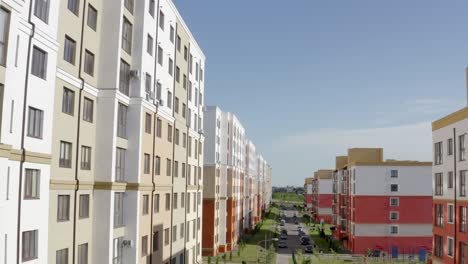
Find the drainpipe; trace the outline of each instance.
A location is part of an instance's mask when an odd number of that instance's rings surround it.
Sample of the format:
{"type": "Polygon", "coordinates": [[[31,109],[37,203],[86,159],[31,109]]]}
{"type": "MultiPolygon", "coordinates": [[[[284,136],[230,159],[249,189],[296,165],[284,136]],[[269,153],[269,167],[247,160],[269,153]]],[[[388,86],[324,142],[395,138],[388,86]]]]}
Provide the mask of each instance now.
{"type": "MultiPolygon", "coordinates": [[[[153,263],[153,245],[154,223],[154,197],[156,184],[155,177],[155,163],[154,165],[155,149],[156,134],[157,124],[157,116],[159,108],[155,100],[157,99],[153,95],[153,103],[156,107],[156,111],[154,115],[153,122],[153,137],[152,156],[150,157],[150,161],[152,164],[151,176],[152,178],[152,187],[151,198],[150,205],[151,203],[150,228],[151,232],[150,247],[151,252],[150,257],[150,263],[153,263]]],[[[154,62],[153,85],[153,93],[155,96],[155,90],[157,81],[156,75],[157,69],[157,65],[158,65],[157,61],[158,53],[157,55],[158,39],[158,31],[159,7],[160,2],[157,0],[156,15],[155,13],[156,19],[155,42],[155,48],[154,55],[155,53],[154,62]]]]}
{"type": "Polygon", "coordinates": [[[78,197],[78,193],[80,189],[80,180],[78,175],[79,171],[78,166],[79,168],[80,133],[81,127],[81,118],[82,114],[81,112],[82,96],[82,92],[84,89],[85,81],[81,74],[82,66],[83,45],[84,39],[85,14],[87,4],[87,0],[84,0],[83,5],[81,32],[80,45],[79,64],[78,77],[81,82],[81,86],[78,93],[78,100],[77,123],[76,151],[75,160],[75,180],[76,184],[75,186],[74,193],[73,226],[73,237],[72,260],[72,264],[76,263],[76,239],[77,219],[78,197]]]}
{"type": "Polygon", "coordinates": [[[20,264],[21,232],[21,221],[22,193],[23,171],[26,151],[25,146],[26,117],[27,105],[28,86],[29,80],[30,62],[31,52],[32,40],[35,34],[35,24],[32,20],[32,9],[33,1],[30,1],[28,18],[28,22],[31,26],[31,34],[28,41],[28,50],[26,67],[25,76],[24,91],[23,104],[22,127],[21,138],[21,157],[19,170],[18,201],[17,226],[17,253],[16,251],[17,259],[17,264],[20,264]]]}
{"type": "MultiPolygon", "coordinates": [[[[454,209],[455,213],[454,230],[454,263],[457,263],[457,221],[456,217],[458,209],[457,208],[457,160],[456,135],[456,128],[453,129],[453,134],[454,140],[453,140],[454,166],[454,209]]],[[[465,181],[466,183],[466,178],[465,181]]]]}

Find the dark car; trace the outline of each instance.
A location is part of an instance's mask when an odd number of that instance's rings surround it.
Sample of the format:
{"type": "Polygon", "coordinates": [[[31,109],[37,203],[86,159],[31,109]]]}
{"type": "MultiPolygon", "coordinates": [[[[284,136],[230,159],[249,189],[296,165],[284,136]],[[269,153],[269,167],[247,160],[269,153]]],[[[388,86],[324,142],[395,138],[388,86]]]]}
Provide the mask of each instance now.
{"type": "Polygon", "coordinates": [[[287,244],[286,241],[279,241],[278,246],[280,248],[287,248],[287,244]]]}
{"type": "Polygon", "coordinates": [[[369,255],[369,257],[375,257],[377,258],[382,256],[382,251],[380,250],[373,250],[369,255]]]}
{"type": "Polygon", "coordinates": [[[280,238],[281,240],[285,240],[289,237],[285,234],[281,234],[280,238]]]}
{"type": "Polygon", "coordinates": [[[282,229],[281,232],[281,234],[283,234],[287,235],[287,230],[286,229],[282,229]]]}
{"type": "Polygon", "coordinates": [[[300,242],[301,240],[301,245],[310,245],[310,238],[308,237],[301,237],[300,242]]]}
{"type": "Polygon", "coordinates": [[[299,225],[299,222],[296,220],[294,223],[297,225],[299,225]]]}
{"type": "Polygon", "coordinates": [[[313,253],[313,246],[311,245],[307,245],[304,250],[305,253],[313,253]]]}

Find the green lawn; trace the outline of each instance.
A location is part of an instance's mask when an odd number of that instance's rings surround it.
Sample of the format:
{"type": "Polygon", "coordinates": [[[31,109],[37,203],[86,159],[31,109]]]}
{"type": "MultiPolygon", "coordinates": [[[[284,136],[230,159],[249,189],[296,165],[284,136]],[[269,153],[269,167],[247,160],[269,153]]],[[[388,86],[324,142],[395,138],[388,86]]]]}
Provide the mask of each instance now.
{"type": "Polygon", "coordinates": [[[272,195],[272,199],[274,200],[288,202],[303,203],[304,201],[304,195],[300,194],[292,193],[284,193],[274,192],[272,195]]]}
{"type": "MultiPolygon", "coordinates": [[[[244,246],[239,246],[240,249],[232,251],[232,255],[230,252],[226,253],[226,262],[233,263],[242,263],[242,261],[246,261],[246,263],[251,264],[257,263],[257,254],[260,250],[264,250],[264,243],[260,243],[261,245],[257,247],[257,243],[264,241],[266,236],[268,240],[273,238],[278,235],[274,229],[276,221],[274,219],[278,216],[279,212],[278,208],[272,207],[269,214],[267,214],[266,218],[258,231],[255,235],[251,236],[246,236],[244,246]]],[[[270,259],[269,263],[276,263],[276,246],[271,242],[267,244],[267,248],[270,244],[274,249],[272,259],[270,259]]],[[[224,253],[217,256],[219,260],[219,264],[225,263],[222,257],[224,253]]],[[[216,257],[211,257],[211,263],[214,264],[216,263],[216,257]]],[[[204,263],[208,263],[208,257],[204,257],[204,263]]],[[[259,260],[264,261],[264,257],[259,260]]]]}

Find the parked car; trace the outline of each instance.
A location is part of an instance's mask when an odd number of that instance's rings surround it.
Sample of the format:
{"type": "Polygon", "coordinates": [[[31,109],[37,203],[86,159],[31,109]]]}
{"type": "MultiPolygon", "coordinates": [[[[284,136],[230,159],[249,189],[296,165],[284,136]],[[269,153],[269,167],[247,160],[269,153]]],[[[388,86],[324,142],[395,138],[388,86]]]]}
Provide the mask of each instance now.
{"type": "Polygon", "coordinates": [[[307,253],[313,253],[313,246],[312,245],[308,245],[306,246],[305,247],[304,252],[307,253]]]}
{"type": "Polygon", "coordinates": [[[281,240],[285,240],[289,237],[285,234],[281,234],[280,238],[281,240]]]}
{"type": "Polygon", "coordinates": [[[279,241],[278,246],[280,248],[287,248],[287,242],[285,241],[279,241]]]}
{"type": "Polygon", "coordinates": [[[367,256],[371,257],[375,257],[377,258],[382,257],[383,253],[381,250],[376,249],[374,250],[367,256]]]}
{"type": "Polygon", "coordinates": [[[308,237],[301,237],[300,242],[301,240],[301,245],[310,245],[310,238],[308,237]]]}
{"type": "Polygon", "coordinates": [[[294,223],[297,225],[299,225],[299,222],[296,220],[294,223]]]}
{"type": "Polygon", "coordinates": [[[285,223],[282,221],[281,220],[280,226],[285,226],[285,223]]]}
{"type": "Polygon", "coordinates": [[[287,230],[286,229],[282,229],[281,232],[281,234],[283,234],[287,235],[287,230]]]}

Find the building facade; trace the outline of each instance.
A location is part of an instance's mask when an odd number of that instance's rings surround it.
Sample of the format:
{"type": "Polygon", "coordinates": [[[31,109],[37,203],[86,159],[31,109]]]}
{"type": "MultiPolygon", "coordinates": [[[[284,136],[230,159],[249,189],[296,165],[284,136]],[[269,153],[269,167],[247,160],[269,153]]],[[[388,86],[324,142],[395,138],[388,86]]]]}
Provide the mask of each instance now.
{"type": "Polygon", "coordinates": [[[334,235],[344,242],[345,247],[354,253],[363,254],[368,250],[382,250],[395,257],[400,254],[409,255],[425,255],[432,247],[432,212],[432,184],[427,179],[431,169],[431,162],[383,160],[383,149],[364,149],[356,148],[348,150],[347,161],[344,165],[344,157],[337,157],[336,162],[338,168],[334,172],[333,180],[334,200],[333,213],[334,235]]]}
{"type": "Polygon", "coordinates": [[[467,253],[468,236],[466,224],[468,203],[466,183],[468,164],[466,160],[466,134],[468,130],[468,108],[464,108],[432,123],[433,137],[433,147],[434,159],[432,172],[433,174],[433,234],[433,263],[467,263],[467,253]]]}
{"type": "Polygon", "coordinates": [[[254,226],[261,220],[262,212],[268,207],[264,204],[272,198],[266,198],[272,192],[266,193],[267,188],[271,188],[271,169],[262,157],[258,155],[254,144],[246,138],[246,132],[240,121],[234,114],[222,111],[218,106],[207,106],[204,110],[205,133],[206,137],[204,161],[203,220],[205,227],[203,231],[203,256],[213,256],[221,252],[231,251],[237,244],[242,235],[251,231],[254,226]],[[266,176],[264,171],[269,172],[266,176]],[[264,179],[269,179],[269,183],[264,179]]]}
{"type": "Polygon", "coordinates": [[[314,178],[312,177],[305,179],[304,188],[304,205],[307,211],[312,212],[313,205],[312,202],[313,193],[312,192],[312,187],[314,178]]]}
{"type": "Polygon", "coordinates": [[[333,196],[332,187],[333,183],[332,180],[333,170],[319,170],[314,173],[314,177],[311,184],[312,192],[311,198],[312,210],[312,216],[315,221],[319,223],[325,223],[330,224],[332,221],[332,204],[333,196]]]}
{"type": "Polygon", "coordinates": [[[0,256],[8,263],[31,261],[35,263],[186,263],[201,262],[203,165],[203,118],[205,57],[171,0],[132,1],[88,0],[51,1],[47,0],[23,1],[7,0],[0,3],[0,88],[0,149],[0,169],[6,176],[5,201],[0,202],[1,226],[0,256]]]}

